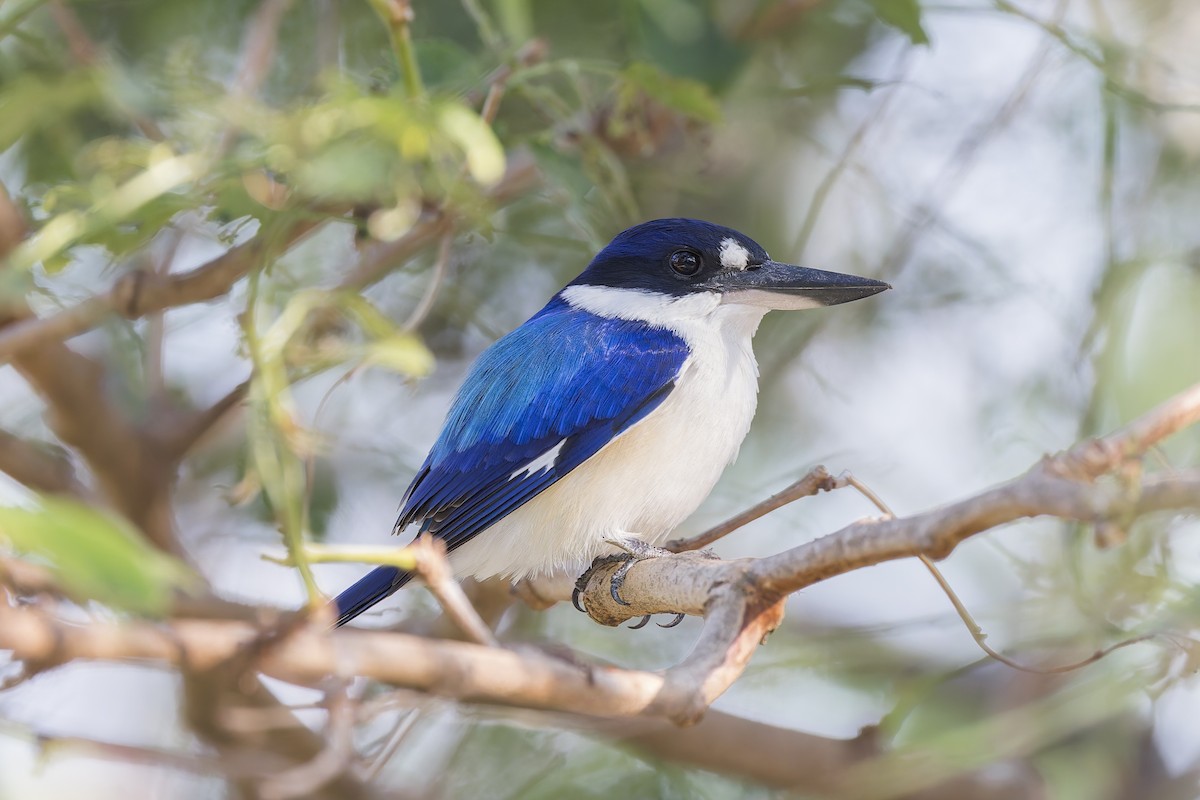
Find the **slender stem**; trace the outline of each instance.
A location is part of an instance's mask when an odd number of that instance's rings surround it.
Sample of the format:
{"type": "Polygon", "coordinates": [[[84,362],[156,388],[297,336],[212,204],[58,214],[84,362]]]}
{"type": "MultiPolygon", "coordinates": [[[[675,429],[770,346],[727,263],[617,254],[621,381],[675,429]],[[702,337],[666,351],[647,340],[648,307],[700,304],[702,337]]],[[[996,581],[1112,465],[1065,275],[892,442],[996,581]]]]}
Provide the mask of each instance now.
{"type": "Polygon", "coordinates": [[[410,29],[413,13],[410,0],[369,0],[371,5],[384,23],[403,75],[407,93],[410,99],[418,100],[424,97],[424,88],[412,43],[410,29]]]}
{"type": "MultiPolygon", "coordinates": [[[[389,547],[385,548],[364,546],[332,546],[310,543],[304,543],[300,549],[306,563],[362,563],[394,567],[408,571],[415,570],[417,563],[416,558],[408,547],[401,548],[389,547]]],[[[288,555],[281,557],[263,553],[262,558],[267,561],[286,566],[296,566],[295,554],[289,551],[288,555]]]]}
{"type": "MultiPolygon", "coordinates": [[[[258,301],[261,269],[249,273],[247,305],[244,316],[243,329],[254,370],[251,387],[251,402],[256,406],[257,416],[269,429],[270,442],[268,446],[254,446],[255,437],[251,436],[254,459],[261,473],[266,467],[277,475],[278,496],[271,498],[279,516],[285,545],[292,563],[300,574],[310,608],[319,608],[324,602],[305,552],[303,512],[297,513],[296,501],[304,492],[289,497],[288,487],[303,483],[304,477],[302,471],[298,476],[295,455],[280,446],[279,437],[283,434],[269,405],[279,403],[287,393],[286,376],[281,380],[277,370],[267,364],[256,325],[255,314],[258,301]]],[[[264,480],[264,487],[270,496],[271,481],[264,480]]]]}

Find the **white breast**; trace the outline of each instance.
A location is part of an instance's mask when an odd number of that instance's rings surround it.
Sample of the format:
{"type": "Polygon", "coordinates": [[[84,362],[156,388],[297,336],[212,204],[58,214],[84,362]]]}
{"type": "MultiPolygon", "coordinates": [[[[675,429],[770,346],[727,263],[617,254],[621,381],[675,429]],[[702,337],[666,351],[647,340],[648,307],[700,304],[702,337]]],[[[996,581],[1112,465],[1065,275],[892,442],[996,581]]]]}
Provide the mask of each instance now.
{"type": "Polygon", "coordinates": [[[734,459],[755,415],[758,374],[750,340],[767,309],[741,305],[721,305],[719,295],[704,293],[671,300],[640,291],[576,286],[562,293],[572,305],[591,312],[666,325],[685,339],[691,350],[674,389],[661,406],[541,494],[451,554],[450,559],[456,573],[478,577],[503,576],[513,579],[565,569],[579,570],[599,555],[614,551],[603,539],[615,535],[635,536],[659,544],[705,500],[726,466],[734,459]]]}

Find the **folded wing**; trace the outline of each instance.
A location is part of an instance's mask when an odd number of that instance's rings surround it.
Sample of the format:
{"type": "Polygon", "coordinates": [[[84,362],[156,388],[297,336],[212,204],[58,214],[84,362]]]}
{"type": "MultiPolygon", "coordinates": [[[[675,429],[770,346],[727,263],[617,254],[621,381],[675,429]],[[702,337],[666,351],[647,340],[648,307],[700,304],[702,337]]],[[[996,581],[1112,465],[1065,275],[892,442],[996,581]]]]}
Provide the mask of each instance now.
{"type": "Polygon", "coordinates": [[[455,400],[441,435],[410,486],[395,528],[396,533],[415,522],[454,550],[555,483],[657,407],[669,394],[689,352],[683,340],[669,330],[649,327],[642,323],[604,318],[570,309],[559,301],[497,343],[479,358],[455,400]]]}

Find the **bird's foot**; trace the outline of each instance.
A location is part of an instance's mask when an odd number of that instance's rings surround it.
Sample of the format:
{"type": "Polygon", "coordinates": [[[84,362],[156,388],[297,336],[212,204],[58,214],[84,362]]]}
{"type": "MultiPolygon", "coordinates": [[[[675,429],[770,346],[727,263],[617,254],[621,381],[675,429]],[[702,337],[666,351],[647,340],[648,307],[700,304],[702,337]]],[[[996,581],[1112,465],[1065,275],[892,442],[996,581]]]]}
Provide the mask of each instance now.
{"type": "MultiPolygon", "coordinates": [[[[598,557],[593,563],[577,580],[572,595],[572,603],[577,609],[586,613],[580,601],[581,594],[586,588],[596,570],[617,563],[621,563],[610,579],[610,595],[614,601],[620,605],[626,606],[631,605],[621,597],[620,590],[629,571],[639,561],[674,555],[672,552],[631,537],[615,537],[604,540],[625,552],[598,557]]],[[[672,628],[681,623],[686,614],[680,613],[675,615],[671,622],[664,624],[658,623],[659,627],[672,628]]],[[[650,622],[651,615],[645,615],[629,629],[640,629],[650,622]]]]}
{"type": "MultiPolygon", "coordinates": [[[[615,602],[624,606],[630,605],[620,595],[620,590],[628,573],[637,562],[641,561],[674,555],[670,551],[649,544],[641,540],[630,537],[613,537],[604,540],[609,544],[624,551],[624,555],[618,554],[614,557],[623,562],[613,574],[610,583],[610,595],[615,602]]],[[[640,627],[646,624],[645,619],[635,627],[640,627]]]]}
{"type": "Polygon", "coordinates": [[[587,613],[581,602],[581,594],[585,590],[596,571],[613,563],[626,561],[630,557],[624,553],[597,557],[584,573],[577,578],[572,594],[572,603],[579,612],[587,613]]]}

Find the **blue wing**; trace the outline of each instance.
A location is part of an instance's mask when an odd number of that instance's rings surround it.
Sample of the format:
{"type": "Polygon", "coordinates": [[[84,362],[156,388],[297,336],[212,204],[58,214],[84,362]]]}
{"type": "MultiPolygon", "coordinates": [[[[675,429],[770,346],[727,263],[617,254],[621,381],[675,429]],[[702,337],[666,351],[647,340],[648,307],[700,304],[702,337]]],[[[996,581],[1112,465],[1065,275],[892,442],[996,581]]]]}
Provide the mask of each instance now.
{"type": "Polygon", "coordinates": [[[479,358],[454,401],[442,433],[409,488],[394,531],[421,520],[422,530],[443,539],[450,550],[459,546],[545,490],[657,407],[667,397],[690,350],[674,332],[637,322],[604,318],[571,308],[557,299],[531,320],[496,343],[479,358]]]}

